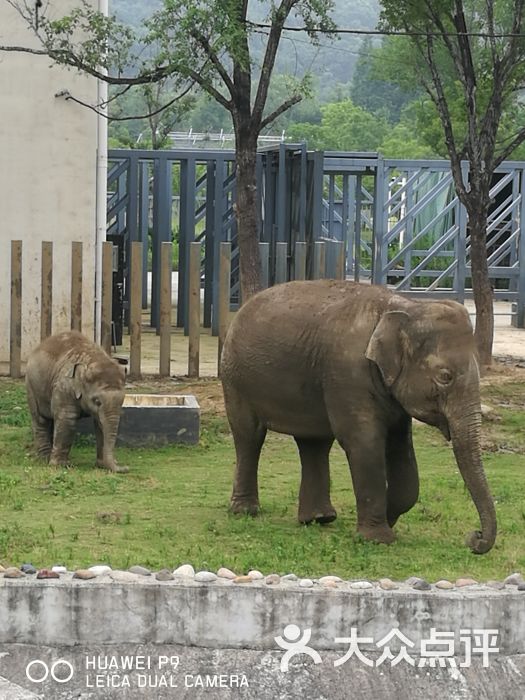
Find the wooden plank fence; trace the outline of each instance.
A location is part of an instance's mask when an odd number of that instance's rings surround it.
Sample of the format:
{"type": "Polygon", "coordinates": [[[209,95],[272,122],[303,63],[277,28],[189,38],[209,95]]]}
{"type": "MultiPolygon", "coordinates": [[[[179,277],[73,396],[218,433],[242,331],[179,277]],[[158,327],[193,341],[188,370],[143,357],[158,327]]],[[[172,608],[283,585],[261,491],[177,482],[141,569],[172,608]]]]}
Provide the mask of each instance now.
{"type": "MultiPolygon", "coordinates": [[[[172,243],[162,243],[161,250],[159,326],[157,330],[158,344],[156,369],[152,369],[150,356],[148,373],[164,377],[170,376],[173,364],[172,353],[182,341],[187,347],[187,377],[198,378],[200,374],[202,337],[211,335],[209,329],[202,329],[201,264],[204,251],[201,242],[190,243],[188,274],[189,284],[189,325],[187,338],[176,327],[172,289],[172,243]]],[[[139,379],[144,371],[144,334],[154,337],[143,307],[143,257],[142,242],[131,242],[130,249],[129,327],[125,343],[129,353],[129,379],[139,379]]],[[[22,331],[23,285],[22,271],[23,251],[22,241],[11,241],[11,294],[10,299],[9,376],[16,378],[22,377],[22,349],[26,352],[32,349],[25,347],[22,331]]],[[[224,241],[220,246],[220,263],[218,273],[219,290],[216,371],[218,376],[219,359],[231,316],[230,303],[231,269],[232,252],[230,243],[224,241]]],[[[112,242],[104,242],[102,258],[102,286],[100,334],[101,344],[108,353],[116,351],[111,317],[114,249],[112,242]]],[[[53,323],[53,242],[43,241],[41,252],[40,334],[42,341],[52,333],[53,323]]],[[[322,241],[315,244],[313,267],[315,278],[333,277],[342,279],[344,275],[344,250],[341,242],[322,241]]],[[[74,241],[71,245],[70,329],[82,331],[83,245],[74,241]]],[[[273,267],[276,283],[286,280],[289,262],[287,243],[277,243],[274,253],[273,267]]],[[[291,263],[292,277],[300,281],[307,277],[305,243],[297,242],[291,263]]],[[[268,243],[261,243],[263,282],[268,285],[270,265],[270,247],[268,243]]],[[[118,355],[127,354],[119,349],[118,355]]]]}

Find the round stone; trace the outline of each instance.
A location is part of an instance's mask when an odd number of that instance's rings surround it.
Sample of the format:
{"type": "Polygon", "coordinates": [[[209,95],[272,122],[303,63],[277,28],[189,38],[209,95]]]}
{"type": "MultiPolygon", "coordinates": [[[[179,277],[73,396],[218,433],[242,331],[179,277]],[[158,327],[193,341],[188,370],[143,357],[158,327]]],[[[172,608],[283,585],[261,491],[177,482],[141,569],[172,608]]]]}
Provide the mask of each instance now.
{"type": "Polygon", "coordinates": [[[56,572],[51,569],[42,569],[40,570],[39,570],[36,576],[37,579],[58,579],[60,578],[60,574],[56,572]]]}
{"type": "Polygon", "coordinates": [[[399,588],[400,587],[389,578],[381,578],[378,583],[381,589],[386,590],[394,590],[399,588]]]}
{"type": "Polygon", "coordinates": [[[358,581],[354,581],[350,583],[350,587],[354,589],[368,589],[373,588],[373,584],[370,582],[365,580],[362,580],[358,581]]]}
{"type": "Polygon", "coordinates": [[[319,582],[322,586],[323,585],[329,581],[331,581],[335,583],[341,583],[342,581],[341,577],[330,575],[320,577],[319,582]]]}
{"type": "Polygon", "coordinates": [[[260,580],[264,578],[264,576],[261,571],[255,570],[251,570],[247,573],[252,579],[253,580],[260,580]]]}
{"type": "Polygon", "coordinates": [[[517,586],[525,582],[521,573],[517,572],[515,572],[508,576],[504,579],[504,584],[507,585],[515,585],[517,586]]]}
{"type": "Polygon", "coordinates": [[[208,571],[200,571],[196,573],[194,578],[196,582],[207,583],[212,582],[217,580],[217,576],[215,573],[208,571]]]}
{"type": "Polygon", "coordinates": [[[298,578],[295,574],[291,573],[283,576],[282,575],[282,580],[285,581],[291,581],[293,582],[298,580],[298,578]]]}
{"type": "Polygon", "coordinates": [[[517,589],[519,591],[525,591],[525,582],[523,583],[518,584],[517,589]]]}
{"type": "Polygon", "coordinates": [[[276,585],[280,584],[281,579],[279,575],[275,574],[271,574],[267,576],[266,575],[265,582],[267,585],[276,585]]]}
{"type": "Polygon", "coordinates": [[[305,588],[310,588],[314,585],[312,579],[308,578],[304,578],[299,581],[299,586],[305,588]]]}
{"type": "Polygon", "coordinates": [[[490,580],[485,584],[492,589],[501,590],[505,588],[505,584],[501,581],[494,580],[490,580]]]}
{"type": "Polygon", "coordinates": [[[253,579],[248,575],[244,575],[240,576],[236,576],[233,580],[233,583],[238,584],[252,583],[253,579]]]}
{"type": "Polygon", "coordinates": [[[436,588],[445,590],[452,589],[454,588],[454,584],[448,580],[439,580],[434,584],[436,588]]]}
{"type": "Polygon", "coordinates": [[[140,576],[149,576],[151,575],[151,571],[145,567],[137,565],[133,565],[135,566],[130,567],[128,571],[131,573],[136,574],[140,576]]]}
{"type": "Polygon", "coordinates": [[[419,577],[415,576],[411,576],[405,580],[405,583],[410,586],[413,586],[417,581],[421,581],[422,579],[419,577]]]}
{"type": "Polygon", "coordinates": [[[89,567],[89,570],[93,572],[97,576],[101,576],[109,574],[112,570],[110,566],[104,565],[96,565],[89,567]]]}
{"type": "Polygon", "coordinates": [[[67,567],[66,567],[62,565],[54,565],[51,570],[59,574],[63,574],[67,573],[67,567]]]}
{"type": "Polygon", "coordinates": [[[19,568],[15,567],[7,567],[4,572],[4,578],[12,579],[24,577],[25,575],[19,568]]]}
{"type": "Polygon", "coordinates": [[[30,563],[24,563],[20,568],[20,569],[23,573],[32,575],[37,573],[37,569],[30,563]]]}
{"type": "Polygon", "coordinates": [[[463,587],[468,586],[475,585],[479,582],[471,578],[459,578],[458,580],[457,578],[455,585],[458,587],[463,587]]]}
{"type": "Polygon", "coordinates": [[[173,571],[173,576],[182,576],[194,578],[195,576],[195,570],[191,564],[183,564],[173,571]]]}
{"type": "Polygon", "coordinates": [[[232,580],[236,578],[238,576],[234,572],[227,568],[223,567],[221,567],[217,572],[217,577],[232,580]]]}
{"type": "Polygon", "coordinates": [[[427,581],[423,579],[419,579],[412,586],[413,590],[424,591],[431,589],[430,585],[427,581]]]}
{"type": "Polygon", "coordinates": [[[92,571],[88,569],[79,569],[74,572],[73,577],[78,579],[85,580],[89,580],[95,578],[96,578],[96,574],[92,571]]]}
{"type": "Polygon", "coordinates": [[[114,570],[109,573],[110,578],[116,582],[123,583],[132,583],[137,582],[140,578],[139,574],[135,574],[130,571],[126,571],[114,570]]]}
{"type": "Polygon", "coordinates": [[[169,581],[174,580],[174,577],[170,570],[166,569],[161,569],[163,570],[158,571],[155,576],[157,580],[162,582],[165,581],[169,581]]]}
{"type": "Polygon", "coordinates": [[[321,584],[323,588],[330,588],[334,589],[338,587],[338,586],[337,582],[329,578],[326,580],[321,584]]]}

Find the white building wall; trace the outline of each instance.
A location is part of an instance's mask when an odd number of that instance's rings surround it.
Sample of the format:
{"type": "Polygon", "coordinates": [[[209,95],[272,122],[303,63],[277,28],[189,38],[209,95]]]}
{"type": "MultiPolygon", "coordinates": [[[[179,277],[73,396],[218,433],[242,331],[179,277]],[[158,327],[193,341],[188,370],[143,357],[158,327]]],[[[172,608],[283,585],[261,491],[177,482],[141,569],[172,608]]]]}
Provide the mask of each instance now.
{"type": "MultiPolygon", "coordinates": [[[[9,357],[10,245],[12,239],[23,241],[23,282],[22,359],[40,340],[40,273],[42,241],[54,241],[53,280],[53,332],[70,329],[70,258],[72,241],[82,241],[83,249],[83,332],[92,338],[94,331],[96,209],[97,145],[97,114],[73,102],[54,96],[63,89],[87,103],[95,104],[97,99],[97,80],[53,65],[47,57],[21,53],[0,52],[0,371],[6,370],[9,357]]],[[[5,0],[0,0],[0,45],[38,46],[23,20],[5,0]]],[[[70,11],[76,0],[50,0],[46,16],[59,17],[70,11]]]]}

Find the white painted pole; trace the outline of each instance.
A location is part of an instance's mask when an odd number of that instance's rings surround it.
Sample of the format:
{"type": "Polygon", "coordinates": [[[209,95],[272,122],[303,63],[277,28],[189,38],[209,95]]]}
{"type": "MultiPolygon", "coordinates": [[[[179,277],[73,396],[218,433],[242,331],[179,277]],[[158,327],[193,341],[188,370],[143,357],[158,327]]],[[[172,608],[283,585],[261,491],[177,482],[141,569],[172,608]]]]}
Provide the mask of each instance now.
{"type": "MultiPolygon", "coordinates": [[[[96,223],[95,252],[96,257],[95,264],[95,341],[99,343],[101,339],[101,310],[102,288],[102,245],[106,240],[107,175],[107,161],[108,123],[106,117],[107,107],[100,107],[106,104],[108,93],[107,83],[101,80],[97,80],[97,105],[102,115],[98,116],[97,127],[97,156],[96,189],[96,223]]],[[[107,16],[109,11],[109,0],[98,0],[98,8],[100,12],[107,16]]]]}

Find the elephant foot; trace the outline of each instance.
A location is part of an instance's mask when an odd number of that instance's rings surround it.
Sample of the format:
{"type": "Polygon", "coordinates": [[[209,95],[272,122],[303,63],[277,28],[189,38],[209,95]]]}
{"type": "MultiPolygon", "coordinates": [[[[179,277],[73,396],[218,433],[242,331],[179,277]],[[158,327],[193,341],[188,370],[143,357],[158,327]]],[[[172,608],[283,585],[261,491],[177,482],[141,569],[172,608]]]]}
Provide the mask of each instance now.
{"type": "Polygon", "coordinates": [[[65,467],[70,467],[71,463],[68,458],[64,458],[53,456],[51,456],[48,462],[50,466],[65,467]]]}
{"type": "Polygon", "coordinates": [[[249,515],[255,517],[259,514],[260,510],[259,503],[256,501],[249,501],[232,498],[230,504],[229,511],[234,514],[243,515],[249,515]]]}
{"type": "Polygon", "coordinates": [[[337,517],[337,512],[331,505],[330,507],[315,509],[299,509],[298,519],[301,524],[307,525],[315,522],[321,524],[327,524],[333,522],[337,517]]]}
{"type": "Polygon", "coordinates": [[[359,525],[357,529],[359,534],[365,539],[369,541],[372,541],[383,544],[390,544],[394,542],[396,538],[394,531],[386,524],[377,526],[365,525],[359,525]]]}
{"type": "Polygon", "coordinates": [[[117,465],[116,463],[110,464],[109,465],[101,461],[97,460],[96,465],[98,468],[105,469],[113,473],[129,473],[129,467],[117,465]]]}

